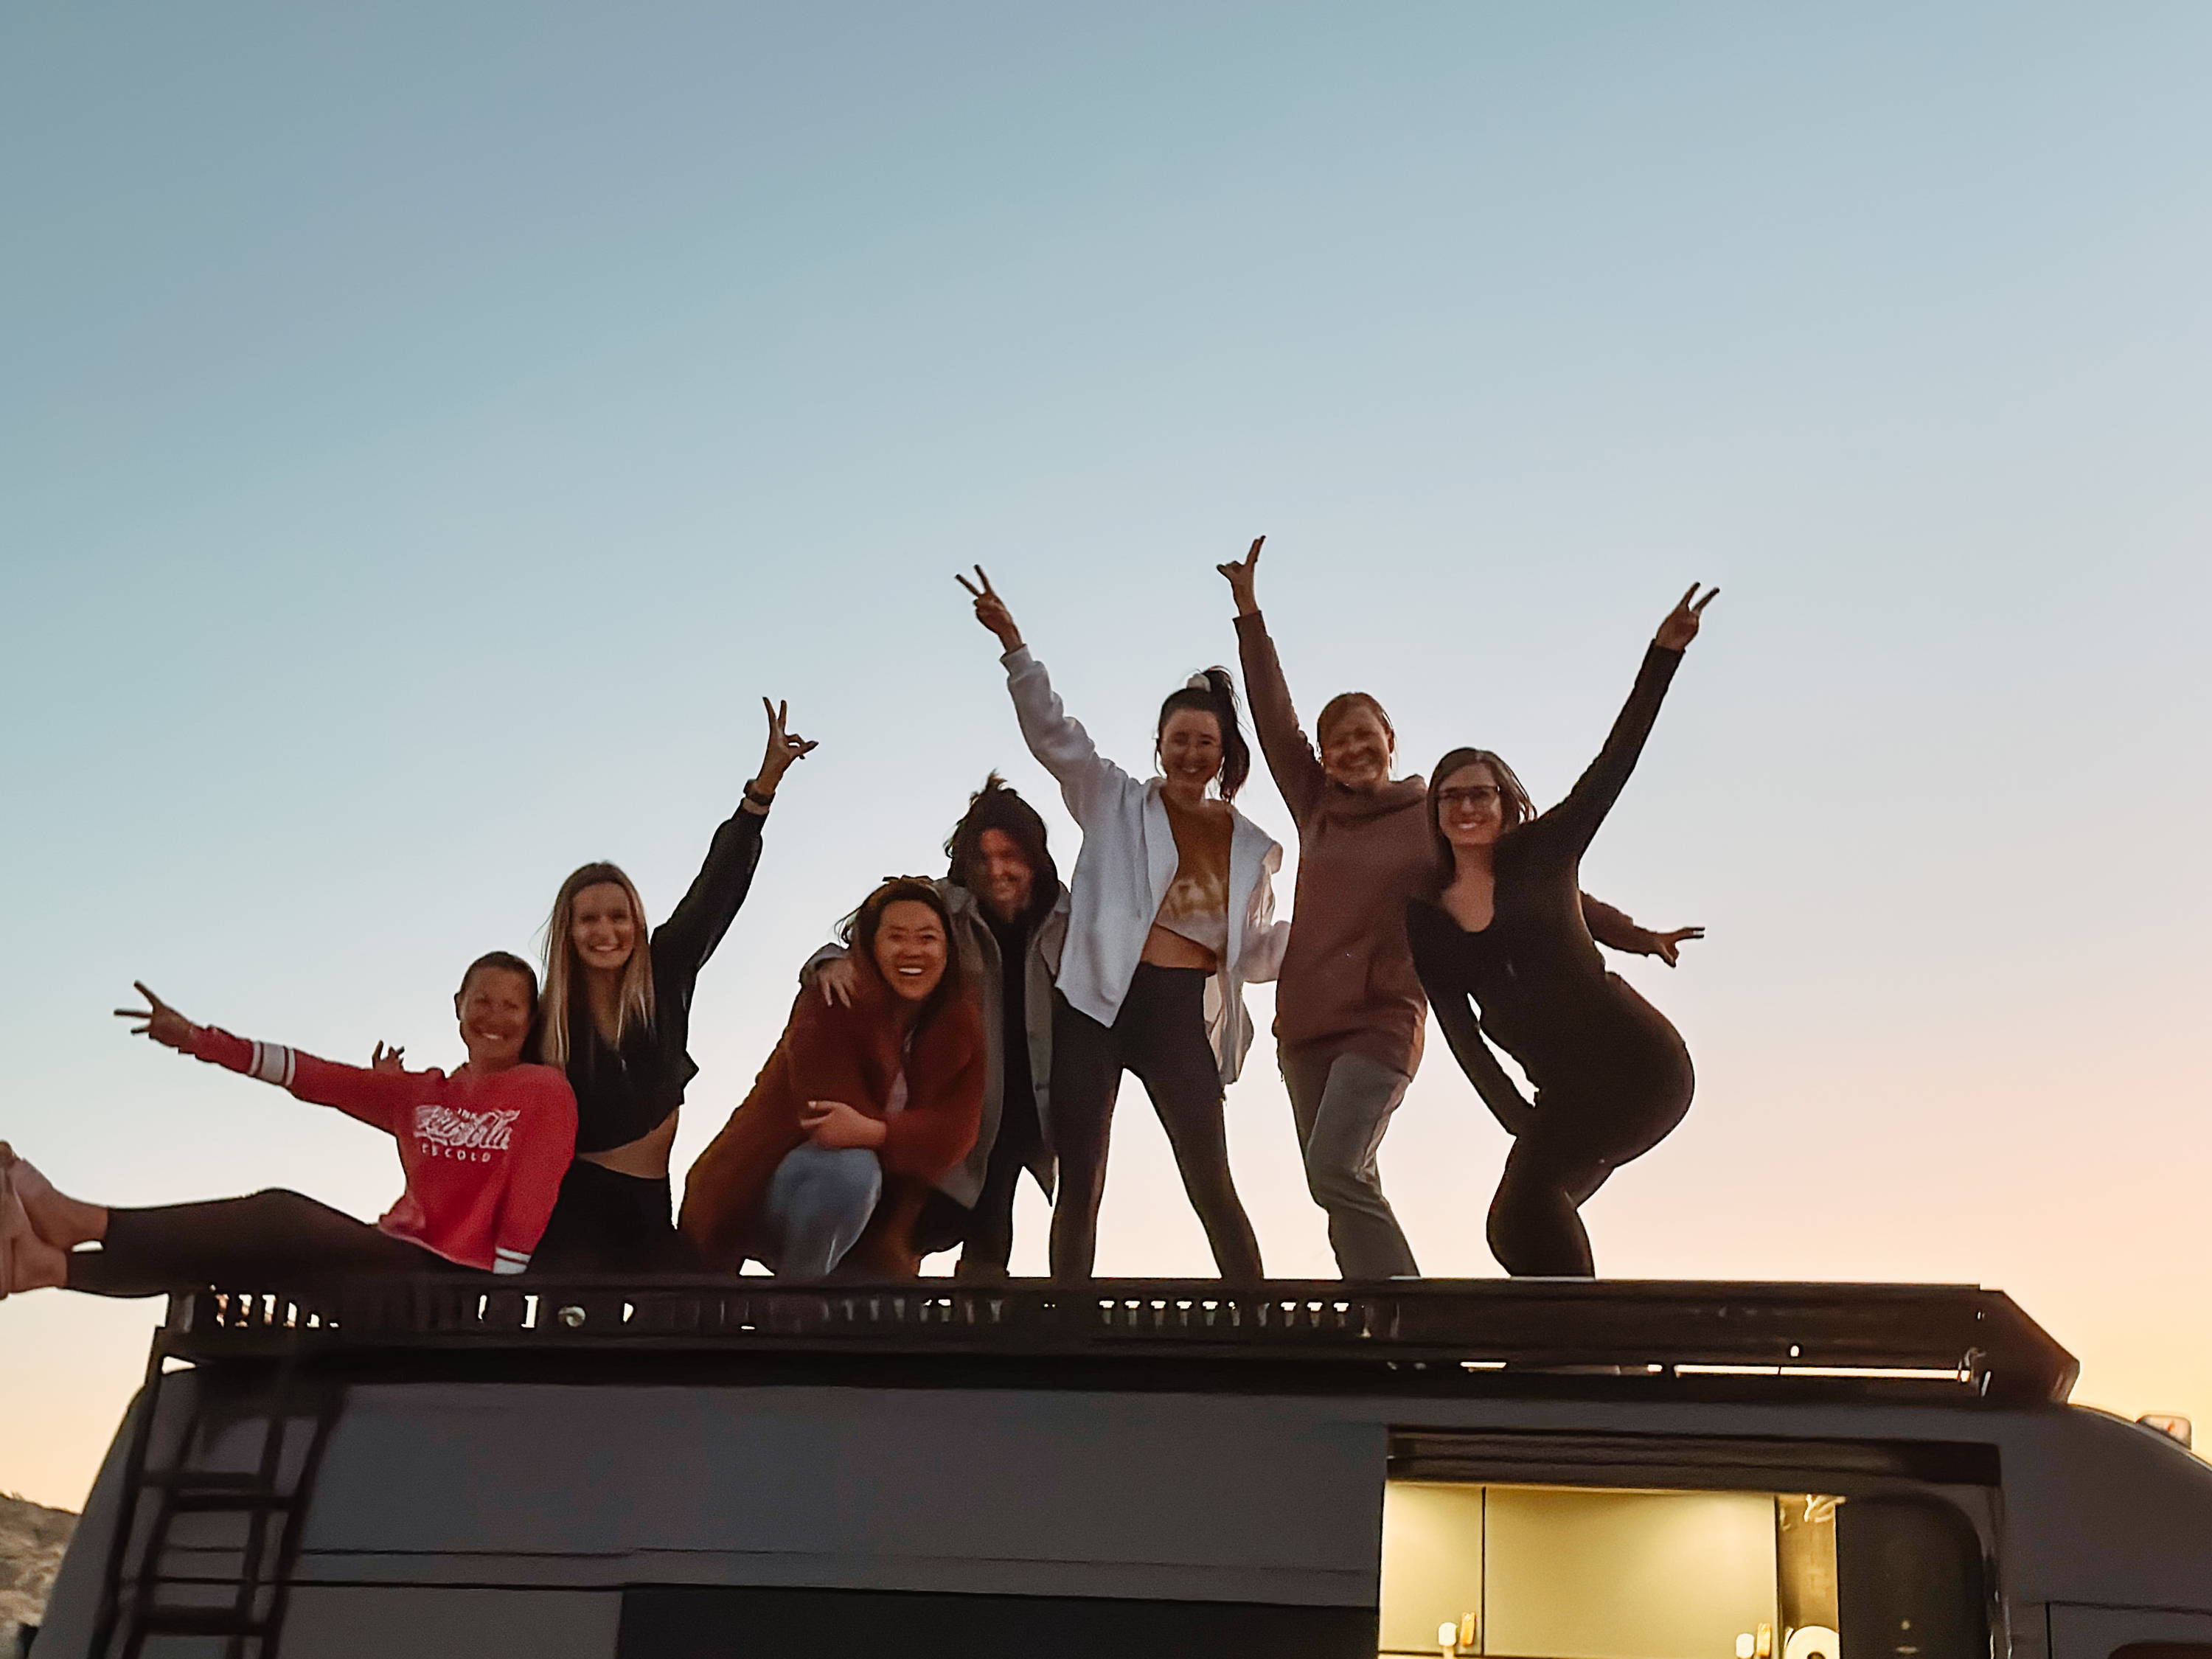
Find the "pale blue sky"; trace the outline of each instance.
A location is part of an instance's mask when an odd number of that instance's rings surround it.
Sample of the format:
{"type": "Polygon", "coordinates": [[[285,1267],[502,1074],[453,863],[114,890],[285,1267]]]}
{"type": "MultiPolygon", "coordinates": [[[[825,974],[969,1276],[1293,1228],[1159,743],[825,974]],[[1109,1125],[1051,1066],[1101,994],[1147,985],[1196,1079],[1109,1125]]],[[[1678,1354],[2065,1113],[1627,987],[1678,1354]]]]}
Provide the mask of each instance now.
{"type": "MultiPolygon", "coordinates": [[[[124,1040],[105,1012],[142,975],[195,1016],[350,1058],[382,1036],[450,1064],[449,981],[481,949],[529,946],[560,876],[590,856],[623,860],[662,913],[758,757],[762,692],[823,742],[778,805],[757,893],[702,985],[684,1158],[738,1100],[778,1030],[797,962],[879,873],[926,868],[969,789],[994,764],[1047,801],[951,572],[985,562],[1079,716],[1135,767],[1160,695],[1234,647],[1216,562],[1267,532],[1262,593],[1304,705],[1358,684],[1392,708],[1411,771],[1461,740],[1500,748],[1549,799],[1595,748],[1655,622],[1692,577],[1723,586],[1640,774],[1586,866],[1589,886],[1649,921],[1711,927],[1680,971],[1624,967],[1685,1030],[1702,1077],[1690,1121],[1590,1206],[1601,1267],[1621,1273],[1972,1279],[2007,1286],[2086,1356],[2096,1398],[2212,1416],[2204,1191],[2205,655],[2212,12],[2198,5],[1461,5],[135,8],[0,13],[0,600],[8,928],[0,1132],[86,1197],[144,1203],[288,1184],[371,1214],[395,1185],[390,1152],[359,1128],[124,1040]]],[[[0,1308],[0,1486],[73,1504],[132,1376],[151,1309],[45,1296],[0,1308]]],[[[1479,1227],[1503,1146],[1438,1044],[1386,1149],[1385,1176],[1431,1272],[1493,1273],[1479,1227]]],[[[1238,1176],[1278,1271],[1323,1272],[1328,1258],[1264,1048],[1230,1101],[1238,1176]]],[[[1125,1091],[1102,1267],[1199,1272],[1204,1249],[1135,1085],[1125,1091]]],[[[1264,781],[1247,808],[1291,839],[1264,781]]]]}

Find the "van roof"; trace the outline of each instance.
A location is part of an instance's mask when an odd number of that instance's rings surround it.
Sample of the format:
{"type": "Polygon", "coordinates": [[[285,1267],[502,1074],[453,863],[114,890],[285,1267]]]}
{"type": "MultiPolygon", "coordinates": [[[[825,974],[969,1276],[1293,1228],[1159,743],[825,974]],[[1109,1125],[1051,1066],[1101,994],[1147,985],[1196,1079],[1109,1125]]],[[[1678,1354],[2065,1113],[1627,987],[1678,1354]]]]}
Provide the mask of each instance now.
{"type": "Polygon", "coordinates": [[[193,1361],[309,1355],[400,1376],[517,1369],[593,1357],[570,1373],[638,1381],[657,1370],[760,1358],[827,1378],[860,1362],[872,1377],[916,1366],[1076,1370],[1170,1370],[1196,1387],[1271,1388],[1300,1376],[1307,1386],[1540,1392],[1561,1387],[1760,1398],[1874,1398],[2012,1407],[2064,1403],[2078,1363],[2002,1292],[1970,1285],[1547,1279],[1284,1281],[1238,1289],[1217,1281],[1100,1280],[1073,1287],[1028,1280],[986,1286],[943,1279],[796,1286],[751,1277],[477,1279],[428,1276],[355,1281],[311,1293],[213,1289],[173,1297],[158,1345],[167,1355],[193,1361]]]}

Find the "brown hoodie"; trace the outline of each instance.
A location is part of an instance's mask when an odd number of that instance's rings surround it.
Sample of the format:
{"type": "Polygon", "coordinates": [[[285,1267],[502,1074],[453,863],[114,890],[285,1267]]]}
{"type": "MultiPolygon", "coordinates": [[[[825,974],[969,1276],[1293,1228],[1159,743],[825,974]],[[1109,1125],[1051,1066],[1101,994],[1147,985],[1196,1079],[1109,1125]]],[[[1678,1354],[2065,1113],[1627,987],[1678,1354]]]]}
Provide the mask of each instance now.
{"type": "MultiPolygon", "coordinates": [[[[1262,753],[1298,831],[1299,854],[1291,929],[1277,987],[1275,1034],[1281,1049],[1322,1056],[1358,1053],[1410,1077],[1419,1065],[1427,1008],[1404,933],[1407,900],[1434,890],[1438,862],[1425,811],[1426,784],[1419,775],[1389,781],[1371,793],[1352,791],[1327,779],[1315,746],[1300,727],[1287,684],[1261,613],[1254,611],[1236,621],[1247,696],[1262,753]]],[[[1583,907],[1594,939],[1619,951],[1647,951],[1650,935],[1626,915],[1584,895],[1583,907]]]]}

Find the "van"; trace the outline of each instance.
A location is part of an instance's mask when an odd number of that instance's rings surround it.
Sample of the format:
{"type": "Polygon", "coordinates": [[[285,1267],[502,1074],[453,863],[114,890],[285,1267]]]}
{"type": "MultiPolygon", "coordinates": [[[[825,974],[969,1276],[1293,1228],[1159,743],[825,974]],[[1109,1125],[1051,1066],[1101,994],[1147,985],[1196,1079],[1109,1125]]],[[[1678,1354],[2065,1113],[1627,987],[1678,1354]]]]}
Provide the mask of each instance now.
{"type": "Polygon", "coordinates": [[[757,1659],[761,1656],[1018,1656],[1025,1659],[2212,1659],[2212,1473],[2172,1434],[2068,1403],[2075,1363],[2002,1293],[1966,1286],[1521,1280],[1274,1283],[1249,1291],[1211,1282],[787,1286],[759,1279],[475,1280],[423,1277],[290,1295],[211,1291],[175,1298],[57,1583],[33,1659],[230,1655],[234,1659],[757,1659]]]}

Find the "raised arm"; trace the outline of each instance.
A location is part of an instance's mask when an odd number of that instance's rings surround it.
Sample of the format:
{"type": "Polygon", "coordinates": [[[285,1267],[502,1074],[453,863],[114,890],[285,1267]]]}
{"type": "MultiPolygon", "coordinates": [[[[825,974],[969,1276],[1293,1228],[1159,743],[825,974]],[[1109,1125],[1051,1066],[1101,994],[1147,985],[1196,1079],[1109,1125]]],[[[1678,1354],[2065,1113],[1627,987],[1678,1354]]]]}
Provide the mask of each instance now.
{"type": "Polygon", "coordinates": [[[1032,754],[1060,785],[1064,802],[1079,824],[1088,825],[1109,792],[1127,777],[1121,769],[1103,757],[1081,724],[1067,715],[1042,665],[1030,654],[1008,610],[980,565],[975,566],[976,583],[959,575],[955,578],[973,598],[976,620],[999,639],[1018,725],[1032,754]]]}
{"type": "Polygon", "coordinates": [[[1684,650],[1698,632],[1703,610],[1718,592],[1717,587],[1698,599],[1695,583],[1661,624],[1645,656],[1632,690],[1599,753],[1565,799],[1540,817],[1547,835],[1561,838],[1565,849],[1577,857],[1589,844],[1632,775],[1684,650]]]}
{"type": "Polygon", "coordinates": [[[285,1046],[241,1038],[217,1027],[196,1025],[139,982],[133,987],[148,1001],[146,1009],[117,1009],[116,1017],[144,1022],[131,1030],[179,1052],[282,1087],[298,1099],[334,1108],[387,1133],[398,1133],[417,1091],[420,1074],[377,1065],[364,1069],[325,1060],[285,1046]]]}
{"type": "Polygon", "coordinates": [[[787,729],[787,703],[772,703],[763,698],[769,730],[761,769],[744,787],[741,805],[715,832],[702,866],[686,894],[654,933],[652,944],[657,994],[688,996],[689,987],[723,939],[746,897],[759,860],[763,822],[786,772],[818,745],[787,729]]]}
{"type": "Polygon", "coordinates": [[[1278,655],[1256,599],[1256,566],[1266,538],[1255,538],[1245,559],[1216,566],[1230,584],[1236,607],[1236,625],[1246,694],[1263,755],[1279,789],[1295,821],[1303,822],[1321,798],[1326,780],[1317,751],[1300,726],[1278,655]]]}

